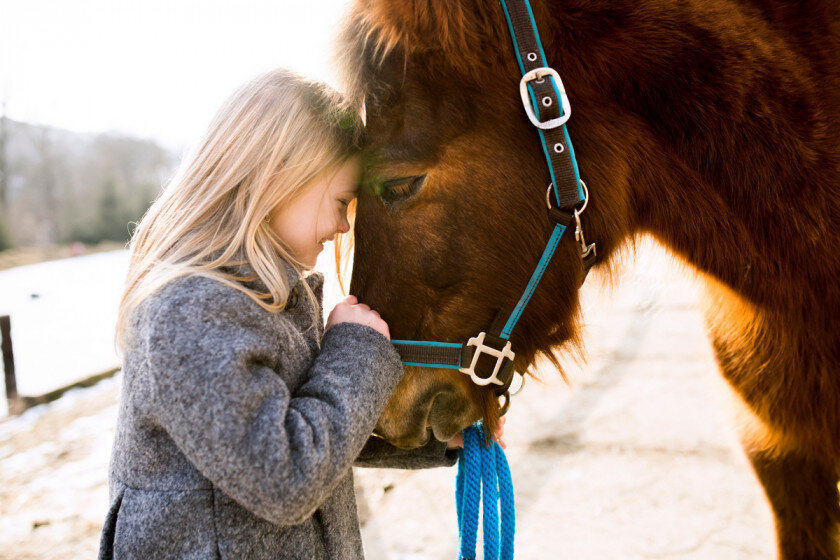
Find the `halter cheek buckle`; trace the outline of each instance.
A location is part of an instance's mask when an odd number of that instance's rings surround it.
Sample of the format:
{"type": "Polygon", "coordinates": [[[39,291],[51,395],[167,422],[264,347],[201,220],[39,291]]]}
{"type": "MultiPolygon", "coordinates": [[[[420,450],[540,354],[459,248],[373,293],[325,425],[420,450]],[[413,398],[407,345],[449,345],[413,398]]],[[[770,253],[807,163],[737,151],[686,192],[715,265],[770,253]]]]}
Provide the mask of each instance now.
{"type": "Polygon", "coordinates": [[[515,354],[511,349],[511,342],[508,340],[502,349],[498,350],[490,346],[484,345],[486,333],[482,332],[476,337],[470,338],[466,345],[476,347],[469,367],[460,367],[459,371],[470,376],[472,380],[476,385],[483,386],[493,384],[504,386],[504,382],[497,377],[505,359],[514,360],[515,354]],[[492,375],[486,378],[482,378],[476,374],[475,370],[478,360],[482,353],[495,357],[496,361],[492,375]]]}
{"type": "Polygon", "coordinates": [[[524,74],[520,81],[520,93],[523,106],[530,121],[534,126],[544,130],[553,129],[558,127],[564,124],[568,121],[571,114],[571,107],[562,81],[557,71],[550,67],[538,67],[524,74]],[[545,77],[549,77],[553,79],[560,101],[563,113],[560,117],[543,122],[538,119],[531,102],[528,87],[528,83],[536,80],[541,84],[545,77]]]}

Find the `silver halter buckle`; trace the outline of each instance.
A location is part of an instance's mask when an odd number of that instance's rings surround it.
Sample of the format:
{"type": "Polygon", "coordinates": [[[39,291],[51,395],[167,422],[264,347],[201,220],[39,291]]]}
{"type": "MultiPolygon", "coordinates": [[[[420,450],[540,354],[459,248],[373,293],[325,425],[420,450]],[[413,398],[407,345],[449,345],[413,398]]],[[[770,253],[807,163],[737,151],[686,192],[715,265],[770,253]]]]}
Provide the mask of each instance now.
{"type": "Polygon", "coordinates": [[[546,130],[556,128],[564,124],[569,120],[571,113],[570,103],[562,81],[558,73],[553,68],[547,67],[538,67],[524,74],[520,81],[520,93],[523,106],[530,121],[533,125],[541,129],[546,130]],[[532,106],[527,85],[532,81],[537,81],[541,83],[547,77],[553,78],[559,98],[563,112],[560,117],[543,122],[539,120],[532,106]]]}
{"type": "Polygon", "coordinates": [[[511,349],[511,342],[508,340],[502,350],[498,350],[484,344],[486,333],[482,331],[478,336],[469,339],[466,346],[474,346],[476,349],[473,354],[470,366],[458,368],[460,372],[469,375],[474,383],[480,386],[484,386],[493,383],[504,387],[504,382],[497,377],[504,359],[514,360],[515,354],[511,349]],[[487,378],[481,378],[476,374],[475,369],[478,359],[482,353],[492,356],[496,358],[496,363],[491,376],[487,378]]]}

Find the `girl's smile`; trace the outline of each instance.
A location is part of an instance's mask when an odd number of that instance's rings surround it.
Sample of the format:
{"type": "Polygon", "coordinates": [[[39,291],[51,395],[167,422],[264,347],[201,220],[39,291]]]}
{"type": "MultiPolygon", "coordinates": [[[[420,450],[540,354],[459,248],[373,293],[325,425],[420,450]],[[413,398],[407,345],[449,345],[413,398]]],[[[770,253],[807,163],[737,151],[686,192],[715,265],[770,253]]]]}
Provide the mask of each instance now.
{"type": "Polygon", "coordinates": [[[307,267],[313,267],[326,242],[334,239],[336,234],[349,232],[350,226],[347,216],[347,208],[356,195],[360,172],[360,163],[358,158],[350,158],[339,167],[328,170],[314,179],[311,185],[298,197],[276,208],[270,216],[269,225],[281,240],[301,263],[307,267]]]}

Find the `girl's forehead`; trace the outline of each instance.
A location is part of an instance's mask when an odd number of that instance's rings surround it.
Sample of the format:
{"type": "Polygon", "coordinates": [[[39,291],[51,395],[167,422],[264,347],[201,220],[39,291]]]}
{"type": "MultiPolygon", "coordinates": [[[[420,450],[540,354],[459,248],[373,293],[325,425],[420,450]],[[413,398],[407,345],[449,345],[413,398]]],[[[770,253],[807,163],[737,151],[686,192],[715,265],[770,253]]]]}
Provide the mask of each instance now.
{"type": "Polygon", "coordinates": [[[337,194],[345,194],[349,193],[353,194],[358,191],[361,172],[361,164],[358,158],[353,157],[341,164],[330,176],[327,187],[331,191],[337,194]]]}

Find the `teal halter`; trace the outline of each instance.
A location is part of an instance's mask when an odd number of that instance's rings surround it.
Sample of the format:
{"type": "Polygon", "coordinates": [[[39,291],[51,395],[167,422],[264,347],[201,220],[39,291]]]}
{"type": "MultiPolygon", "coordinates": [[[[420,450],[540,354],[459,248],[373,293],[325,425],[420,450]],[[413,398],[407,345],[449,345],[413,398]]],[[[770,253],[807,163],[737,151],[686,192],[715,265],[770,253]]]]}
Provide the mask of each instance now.
{"type": "Polygon", "coordinates": [[[596,257],[595,243],[586,245],[579,217],[588,204],[588,191],[581,180],[573,148],[565,125],[571,114],[571,107],[559,74],[546,64],[546,59],[528,0],[500,0],[513,41],[515,54],[521,74],[519,87],[525,114],[537,130],[550,175],[550,183],[545,194],[549,220],[554,222],[554,227],[541,257],[520,299],[509,313],[499,312],[489,329],[463,343],[407,340],[392,340],[405,365],[451,369],[455,369],[469,376],[477,386],[492,385],[497,394],[507,396],[505,407],[509,404],[509,390],[513,377],[513,363],[515,355],[511,347],[510,337],[552,258],[565,230],[574,220],[576,241],[579,245],[585,278],[596,257]]]}
{"type": "MultiPolygon", "coordinates": [[[[457,369],[479,386],[493,385],[497,394],[506,396],[503,414],[511,402],[509,389],[513,376],[514,353],[511,348],[510,336],[536,289],[567,227],[574,221],[575,235],[583,265],[584,279],[596,256],[595,244],[587,245],[583,236],[580,217],[588,202],[589,193],[580,178],[573,148],[565,125],[571,114],[571,107],[561,79],[557,72],[548,66],[528,0],[500,0],[512,38],[521,76],[519,87],[524,109],[530,122],[536,127],[549,170],[551,181],[545,194],[549,219],[555,224],[541,257],[520,299],[509,313],[499,312],[489,329],[468,340],[465,344],[427,341],[392,340],[405,365],[457,369]]],[[[482,505],[482,524],[484,531],[484,557],[488,560],[512,560],[515,517],[511,475],[504,453],[495,440],[486,447],[483,426],[479,423],[463,430],[464,449],[459,453],[459,464],[456,482],[456,501],[460,538],[459,557],[463,560],[475,560],[479,509],[482,505]]]]}

